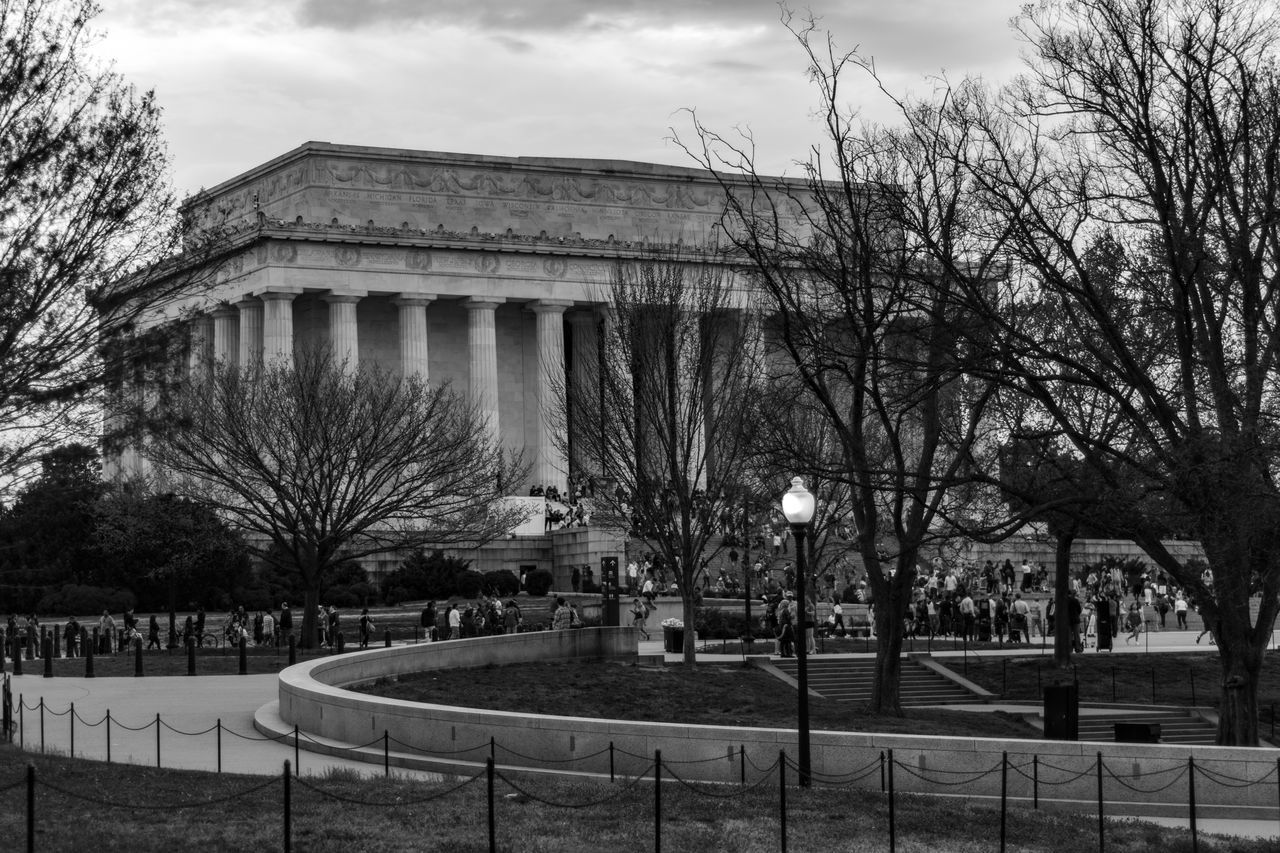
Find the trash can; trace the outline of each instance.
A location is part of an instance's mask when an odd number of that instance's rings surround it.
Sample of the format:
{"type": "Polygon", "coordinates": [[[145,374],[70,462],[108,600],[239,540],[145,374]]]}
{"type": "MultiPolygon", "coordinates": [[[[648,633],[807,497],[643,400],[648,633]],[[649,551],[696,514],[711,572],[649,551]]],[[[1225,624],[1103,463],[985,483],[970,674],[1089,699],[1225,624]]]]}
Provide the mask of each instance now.
{"type": "Polygon", "coordinates": [[[1044,734],[1047,739],[1078,741],[1078,697],[1075,685],[1054,685],[1045,687],[1043,692],[1044,706],[1044,734]]]}
{"type": "Polygon", "coordinates": [[[683,650],[683,642],[684,628],[663,627],[664,640],[664,651],[670,653],[681,653],[683,650]]]}

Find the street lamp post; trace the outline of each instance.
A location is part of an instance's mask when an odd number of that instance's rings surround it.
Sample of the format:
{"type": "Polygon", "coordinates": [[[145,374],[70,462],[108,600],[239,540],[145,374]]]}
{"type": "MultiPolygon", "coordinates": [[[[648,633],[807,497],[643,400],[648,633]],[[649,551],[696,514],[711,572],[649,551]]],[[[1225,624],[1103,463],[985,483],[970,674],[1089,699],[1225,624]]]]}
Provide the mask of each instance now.
{"type": "Polygon", "coordinates": [[[813,495],[805,489],[801,477],[794,477],[791,482],[791,487],[782,497],[782,511],[796,537],[797,565],[796,598],[798,602],[799,626],[800,635],[796,647],[798,676],[799,758],[799,784],[803,787],[809,787],[811,783],[810,743],[808,699],[806,601],[804,584],[807,573],[805,536],[815,511],[815,500],[813,495]]]}

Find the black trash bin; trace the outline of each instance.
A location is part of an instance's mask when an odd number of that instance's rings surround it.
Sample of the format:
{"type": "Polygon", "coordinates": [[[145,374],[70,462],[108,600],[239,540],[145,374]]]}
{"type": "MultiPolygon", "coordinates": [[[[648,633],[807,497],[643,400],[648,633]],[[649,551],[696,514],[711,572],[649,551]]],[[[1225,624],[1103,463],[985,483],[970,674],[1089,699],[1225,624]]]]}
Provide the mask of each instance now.
{"type": "Polygon", "coordinates": [[[1078,697],[1075,685],[1054,685],[1045,687],[1043,692],[1044,706],[1044,734],[1047,739],[1078,741],[1078,697]]]}
{"type": "Polygon", "coordinates": [[[683,640],[684,628],[663,627],[664,641],[664,651],[670,653],[679,653],[683,652],[683,640]]]}

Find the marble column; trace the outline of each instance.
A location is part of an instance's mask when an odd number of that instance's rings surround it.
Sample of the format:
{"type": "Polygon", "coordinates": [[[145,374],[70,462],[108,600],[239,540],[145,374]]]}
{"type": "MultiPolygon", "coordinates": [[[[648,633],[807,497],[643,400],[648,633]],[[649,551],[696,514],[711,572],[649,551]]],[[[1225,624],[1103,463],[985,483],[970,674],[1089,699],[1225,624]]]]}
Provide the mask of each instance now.
{"type": "Polygon", "coordinates": [[[357,312],[357,306],[361,296],[353,294],[332,292],[321,297],[328,304],[329,316],[330,348],[335,366],[346,371],[354,373],[358,366],[359,354],[357,312]]]}
{"type": "Polygon", "coordinates": [[[260,364],[262,360],[263,348],[263,303],[258,299],[247,296],[234,304],[239,310],[239,354],[238,363],[242,368],[260,364]]]}
{"type": "Polygon", "coordinates": [[[294,292],[268,291],[260,295],[264,305],[263,359],[266,363],[277,362],[291,366],[293,361],[293,323],[292,302],[296,295],[294,292]]]}
{"type": "Polygon", "coordinates": [[[555,486],[562,495],[567,495],[567,468],[563,446],[556,439],[564,428],[564,404],[566,385],[564,350],[564,312],[573,303],[551,300],[540,300],[527,306],[536,316],[537,374],[537,420],[535,428],[535,448],[533,474],[533,483],[545,486],[555,486]]]}
{"type": "Polygon", "coordinates": [[[207,371],[214,359],[214,321],[212,315],[204,314],[193,318],[190,324],[190,332],[189,345],[187,356],[187,374],[193,378],[198,377],[203,371],[207,371]]]}
{"type": "Polygon", "coordinates": [[[486,436],[495,446],[501,442],[501,432],[499,414],[495,313],[497,308],[506,299],[473,297],[463,301],[468,313],[469,389],[471,401],[485,421],[486,436]]]}
{"type": "Polygon", "coordinates": [[[583,445],[581,437],[596,419],[587,417],[588,413],[599,410],[598,387],[599,374],[598,329],[600,318],[595,311],[578,311],[566,315],[571,328],[572,344],[572,371],[570,379],[571,401],[569,434],[571,470],[578,474],[592,475],[601,473],[597,459],[583,445]]]}
{"type": "Polygon", "coordinates": [[[238,365],[239,347],[239,313],[237,309],[227,304],[221,304],[213,311],[214,335],[214,358],[216,363],[234,368],[238,365]]]}
{"type": "Polygon", "coordinates": [[[399,342],[402,376],[416,376],[425,382],[429,380],[428,359],[429,353],[426,308],[436,296],[428,294],[417,294],[403,293],[391,301],[398,307],[399,330],[399,342]]]}

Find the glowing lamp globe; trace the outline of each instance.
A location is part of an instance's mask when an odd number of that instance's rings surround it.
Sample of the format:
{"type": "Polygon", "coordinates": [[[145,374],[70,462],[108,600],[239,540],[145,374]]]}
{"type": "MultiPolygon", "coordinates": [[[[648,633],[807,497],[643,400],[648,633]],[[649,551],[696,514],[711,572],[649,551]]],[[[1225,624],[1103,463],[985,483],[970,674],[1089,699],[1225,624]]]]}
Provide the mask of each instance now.
{"type": "Polygon", "coordinates": [[[802,478],[796,477],[791,480],[791,488],[783,494],[781,502],[783,514],[789,523],[795,525],[806,525],[810,523],[814,515],[815,509],[815,497],[804,487],[802,478]]]}

